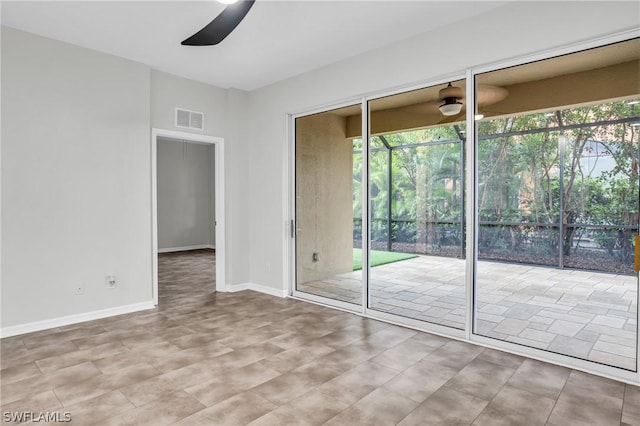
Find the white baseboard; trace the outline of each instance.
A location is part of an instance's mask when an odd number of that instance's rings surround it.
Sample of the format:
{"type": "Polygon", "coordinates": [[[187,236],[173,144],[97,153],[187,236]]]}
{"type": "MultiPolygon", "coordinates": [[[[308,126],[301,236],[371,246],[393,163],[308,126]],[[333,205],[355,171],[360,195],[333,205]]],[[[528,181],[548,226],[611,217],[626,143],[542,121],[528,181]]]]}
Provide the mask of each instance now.
{"type": "Polygon", "coordinates": [[[286,289],[276,289],[272,287],[262,285],[254,283],[240,283],[242,284],[230,285],[226,285],[226,291],[230,292],[234,292],[246,290],[250,290],[274,296],[284,298],[288,296],[286,289]]]}
{"type": "Polygon", "coordinates": [[[145,302],[127,305],[95,311],[77,314],[56,318],[1,328],[0,333],[1,338],[9,337],[42,330],[64,326],[93,320],[155,308],[153,301],[145,302]]]}
{"type": "Polygon", "coordinates": [[[158,253],[166,253],[184,251],[204,249],[215,249],[215,245],[209,244],[205,244],[201,245],[195,245],[179,247],[161,248],[158,249],[158,253]]]}

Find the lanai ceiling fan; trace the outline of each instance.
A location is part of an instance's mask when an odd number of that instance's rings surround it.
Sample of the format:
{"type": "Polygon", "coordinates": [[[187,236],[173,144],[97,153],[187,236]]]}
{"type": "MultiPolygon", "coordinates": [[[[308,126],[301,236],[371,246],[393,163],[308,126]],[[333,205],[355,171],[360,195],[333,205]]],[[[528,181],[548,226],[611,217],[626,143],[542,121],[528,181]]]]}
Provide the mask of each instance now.
{"type": "MultiPolygon", "coordinates": [[[[462,111],[465,105],[465,94],[462,88],[454,86],[449,82],[448,86],[440,90],[438,99],[430,102],[431,106],[437,106],[440,111],[445,118],[440,122],[443,123],[457,120],[464,114],[462,111]]],[[[508,95],[507,89],[497,86],[479,84],[476,88],[476,98],[478,107],[483,107],[497,103],[505,99],[508,95]]]]}
{"type": "Polygon", "coordinates": [[[208,24],[195,34],[181,42],[182,45],[195,46],[201,46],[216,45],[225,39],[239,24],[244,19],[256,0],[217,0],[227,5],[225,9],[208,24]]]}

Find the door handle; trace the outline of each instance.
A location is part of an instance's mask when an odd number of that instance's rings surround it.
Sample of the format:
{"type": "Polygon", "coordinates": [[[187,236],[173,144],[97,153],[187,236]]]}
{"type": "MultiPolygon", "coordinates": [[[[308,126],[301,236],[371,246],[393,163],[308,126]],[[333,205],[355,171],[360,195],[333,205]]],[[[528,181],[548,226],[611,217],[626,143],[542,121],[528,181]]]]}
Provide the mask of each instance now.
{"type": "Polygon", "coordinates": [[[634,269],[636,272],[640,272],[640,235],[636,235],[635,238],[635,248],[634,265],[634,269]]]}

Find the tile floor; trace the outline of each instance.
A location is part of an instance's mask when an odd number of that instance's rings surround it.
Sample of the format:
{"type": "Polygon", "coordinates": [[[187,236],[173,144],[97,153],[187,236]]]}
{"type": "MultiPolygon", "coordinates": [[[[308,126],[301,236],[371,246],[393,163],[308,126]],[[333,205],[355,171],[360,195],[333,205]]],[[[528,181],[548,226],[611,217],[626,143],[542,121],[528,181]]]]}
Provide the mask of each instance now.
{"type": "MultiPolygon", "coordinates": [[[[632,370],[636,369],[636,344],[638,285],[635,277],[574,270],[564,270],[526,265],[481,261],[478,265],[478,299],[477,334],[632,370]]],[[[373,268],[370,275],[371,291],[371,308],[384,312],[461,329],[464,327],[465,301],[465,260],[431,256],[419,257],[373,268]]],[[[301,285],[301,291],[351,303],[361,304],[360,270],[301,285]]]]}
{"type": "Polygon", "coordinates": [[[190,266],[185,255],[161,256],[161,303],[156,309],[2,339],[1,380],[2,421],[11,425],[6,413],[45,412],[69,413],[73,425],[279,425],[492,425],[640,425],[640,388],[572,370],[388,324],[292,299],[283,299],[249,291],[234,293],[211,293],[211,280],[190,266]],[[170,263],[180,264],[184,274],[172,274],[170,263]]]}

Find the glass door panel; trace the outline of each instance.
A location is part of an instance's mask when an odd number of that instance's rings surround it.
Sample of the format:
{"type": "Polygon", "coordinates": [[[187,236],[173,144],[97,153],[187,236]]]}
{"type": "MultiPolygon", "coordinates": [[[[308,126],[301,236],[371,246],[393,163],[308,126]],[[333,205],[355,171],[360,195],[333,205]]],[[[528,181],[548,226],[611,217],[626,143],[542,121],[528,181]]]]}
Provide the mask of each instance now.
{"type": "Polygon", "coordinates": [[[354,153],[361,149],[361,109],[359,105],[355,105],[295,119],[295,170],[296,286],[296,291],[353,305],[362,305],[361,240],[361,218],[362,192],[361,187],[362,155],[354,153]]]}
{"type": "Polygon", "coordinates": [[[638,234],[639,215],[640,137],[640,78],[629,68],[638,67],[640,44],[635,40],[561,57],[478,75],[476,79],[477,109],[485,117],[477,123],[477,265],[475,291],[474,333],[514,343],[634,371],[637,367],[638,274],[634,270],[634,236],[638,234]],[[482,104],[482,87],[499,86],[509,93],[503,100],[492,104],[482,104]],[[592,69],[580,69],[579,63],[587,59],[592,69]]]}
{"type": "MultiPolygon", "coordinates": [[[[369,142],[369,163],[370,225],[371,229],[368,307],[380,312],[456,328],[463,329],[465,318],[464,185],[465,109],[459,109],[451,115],[444,115],[438,107],[444,103],[440,95],[446,84],[369,101],[371,135],[369,142]]],[[[451,86],[462,99],[465,88],[465,80],[453,81],[451,86]]]]}

